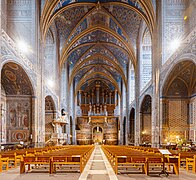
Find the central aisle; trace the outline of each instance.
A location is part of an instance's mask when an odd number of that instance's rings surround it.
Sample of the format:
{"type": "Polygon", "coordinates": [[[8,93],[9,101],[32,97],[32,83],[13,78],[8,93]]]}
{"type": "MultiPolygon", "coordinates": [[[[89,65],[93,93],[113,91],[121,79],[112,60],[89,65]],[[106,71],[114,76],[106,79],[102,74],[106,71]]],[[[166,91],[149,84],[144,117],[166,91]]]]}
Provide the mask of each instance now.
{"type": "Polygon", "coordinates": [[[79,180],[117,180],[117,177],[114,172],[111,166],[102,150],[100,146],[96,145],[94,150],[83,172],[80,176],[79,180]]]}

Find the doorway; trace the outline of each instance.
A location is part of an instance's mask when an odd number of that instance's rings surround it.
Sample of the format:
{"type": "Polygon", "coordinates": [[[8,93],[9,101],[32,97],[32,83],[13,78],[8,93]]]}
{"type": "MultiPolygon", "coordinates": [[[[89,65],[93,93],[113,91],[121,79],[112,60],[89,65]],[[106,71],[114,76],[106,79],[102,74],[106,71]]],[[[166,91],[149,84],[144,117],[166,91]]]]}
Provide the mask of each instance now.
{"type": "Polygon", "coordinates": [[[99,126],[97,126],[93,128],[93,140],[94,144],[102,144],[103,140],[103,129],[99,126]]]}

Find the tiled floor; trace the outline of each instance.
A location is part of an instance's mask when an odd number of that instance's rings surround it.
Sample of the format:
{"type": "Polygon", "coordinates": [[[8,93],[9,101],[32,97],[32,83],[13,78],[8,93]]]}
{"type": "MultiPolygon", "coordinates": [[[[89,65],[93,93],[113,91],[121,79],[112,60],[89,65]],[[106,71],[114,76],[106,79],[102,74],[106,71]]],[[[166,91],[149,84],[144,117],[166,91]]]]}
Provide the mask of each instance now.
{"type": "Polygon", "coordinates": [[[85,168],[79,179],[80,180],[112,180],[117,180],[117,176],[115,175],[113,170],[107,159],[105,155],[99,146],[96,146],[94,151],[91,156],[90,159],[85,168]]]}
{"type": "Polygon", "coordinates": [[[91,156],[82,174],[78,173],[59,173],[52,175],[47,174],[49,173],[28,173],[20,175],[19,172],[19,168],[13,169],[12,169],[7,172],[0,173],[0,180],[60,180],[58,179],[63,180],[65,179],[70,180],[162,180],[192,180],[196,180],[196,174],[191,173],[191,172],[187,173],[186,170],[180,170],[180,175],[178,176],[171,174],[170,174],[168,178],[163,175],[160,176],[156,175],[147,176],[143,174],[119,174],[116,176],[106,157],[103,152],[99,146],[96,146],[94,151],[91,156]]]}

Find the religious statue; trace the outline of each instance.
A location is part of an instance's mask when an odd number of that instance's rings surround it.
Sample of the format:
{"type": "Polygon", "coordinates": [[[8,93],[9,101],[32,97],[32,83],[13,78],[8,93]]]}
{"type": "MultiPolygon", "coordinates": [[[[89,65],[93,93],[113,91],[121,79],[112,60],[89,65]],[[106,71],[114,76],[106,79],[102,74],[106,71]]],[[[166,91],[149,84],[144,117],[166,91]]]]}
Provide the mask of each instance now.
{"type": "Polygon", "coordinates": [[[68,123],[69,119],[68,116],[68,112],[63,111],[63,113],[61,117],[61,120],[64,122],[68,123]]]}

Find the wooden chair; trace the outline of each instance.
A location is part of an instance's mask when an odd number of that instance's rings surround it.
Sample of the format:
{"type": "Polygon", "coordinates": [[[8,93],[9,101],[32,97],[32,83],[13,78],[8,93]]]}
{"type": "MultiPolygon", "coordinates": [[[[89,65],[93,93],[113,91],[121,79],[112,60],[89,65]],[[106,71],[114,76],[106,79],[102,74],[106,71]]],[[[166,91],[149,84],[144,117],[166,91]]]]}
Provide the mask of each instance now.
{"type": "Polygon", "coordinates": [[[9,168],[9,158],[8,157],[4,158],[1,157],[1,154],[0,156],[0,172],[4,171],[3,170],[3,166],[5,165],[5,170],[8,170],[9,168]]]}
{"type": "Polygon", "coordinates": [[[192,168],[192,172],[195,173],[196,173],[196,156],[195,154],[193,158],[186,158],[186,170],[189,171],[189,167],[191,166],[192,168]]]}
{"type": "Polygon", "coordinates": [[[179,154],[179,160],[178,158],[179,167],[186,167],[186,158],[193,158],[193,157],[196,153],[194,152],[182,152],[180,153],[179,154]]]}

